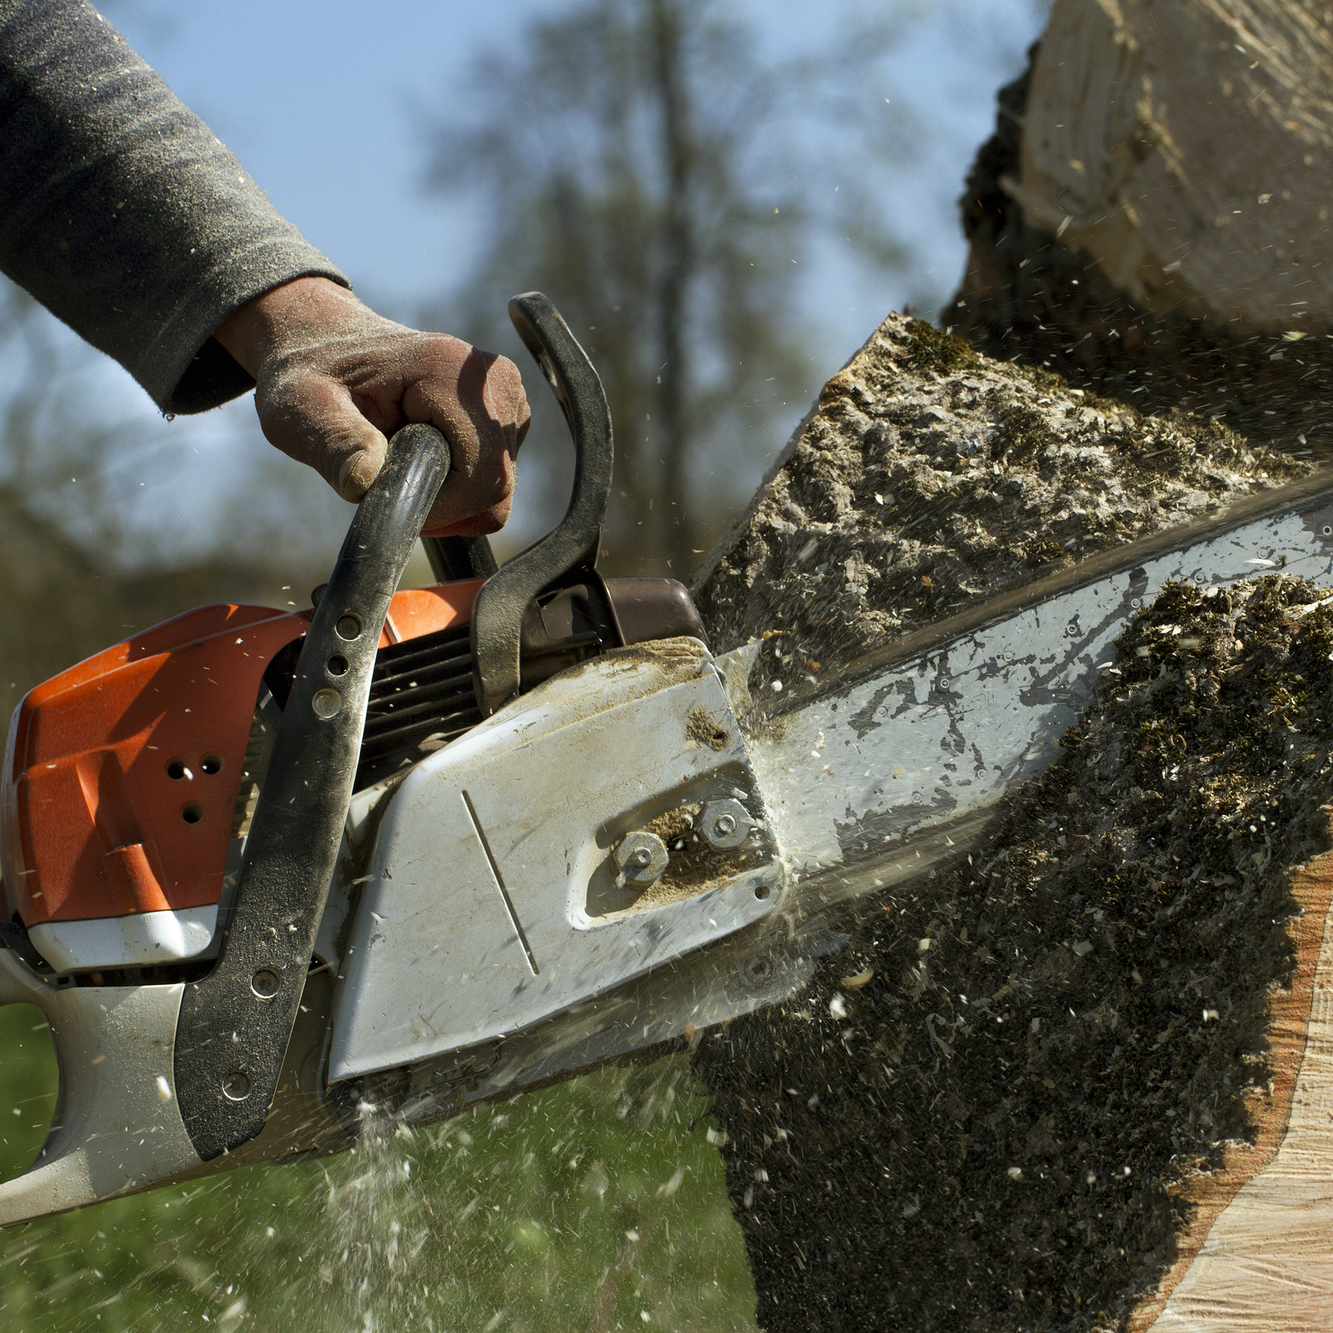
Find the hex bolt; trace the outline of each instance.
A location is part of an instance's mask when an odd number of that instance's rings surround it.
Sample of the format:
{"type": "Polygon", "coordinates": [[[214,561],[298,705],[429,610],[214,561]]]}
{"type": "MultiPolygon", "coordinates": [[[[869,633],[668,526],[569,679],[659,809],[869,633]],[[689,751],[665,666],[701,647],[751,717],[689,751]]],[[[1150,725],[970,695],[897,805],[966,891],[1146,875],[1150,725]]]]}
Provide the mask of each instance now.
{"type": "Polygon", "coordinates": [[[733,850],[743,845],[749,837],[753,821],[744,807],[738,800],[729,798],[709,802],[703,809],[699,822],[700,832],[711,847],[717,850],[733,850]]]}
{"type": "Polygon", "coordinates": [[[648,885],[659,879],[669,865],[669,854],[661,838],[651,832],[637,831],[626,835],[615,848],[613,858],[624,880],[630,884],[648,885]]]}

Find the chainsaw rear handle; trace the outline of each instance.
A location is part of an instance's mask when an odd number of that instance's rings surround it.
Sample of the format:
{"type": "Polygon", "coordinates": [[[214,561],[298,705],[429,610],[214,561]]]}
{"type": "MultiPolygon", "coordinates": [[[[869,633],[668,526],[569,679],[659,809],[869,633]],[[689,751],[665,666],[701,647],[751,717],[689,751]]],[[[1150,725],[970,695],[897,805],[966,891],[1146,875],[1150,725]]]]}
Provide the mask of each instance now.
{"type": "Polygon", "coordinates": [[[206,1162],[254,1137],[261,1130],[274,1095],[336,863],[357,764],[377,650],[391,598],[450,465],[449,443],[434,427],[415,423],[398,431],[390,441],[384,465],[359,506],[307,633],[247,842],[228,921],[219,921],[220,950],[213,970],[182,993],[173,1057],[175,1090],[185,1127],[200,1159],[206,1162]]]}
{"type": "Polygon", "coordinates": [[[575,448],[575,471],[571,497],[565,517],[549,534],[501,567],[482,587],[475,603],[470,626],[476,699],[483,716],[489,716],[519,692],[521,625],[531,599],[578,567],[595,568],[611,488],[614,447],[610,414],[602,386],[591,361],[549,299],[538,291],[512,297],[508,307],[511,321],[552,387],[567,420],[575,448]]]}

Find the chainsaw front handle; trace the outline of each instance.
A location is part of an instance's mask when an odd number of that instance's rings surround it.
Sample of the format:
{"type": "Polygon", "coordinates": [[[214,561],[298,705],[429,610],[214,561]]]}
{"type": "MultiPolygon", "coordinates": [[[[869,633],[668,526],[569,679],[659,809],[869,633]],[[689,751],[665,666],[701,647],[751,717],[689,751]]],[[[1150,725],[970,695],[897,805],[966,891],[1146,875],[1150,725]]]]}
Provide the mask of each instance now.
{"type": "Polygon", "coordinates": [[[389,604],[451,462],[448,442],[434,427],[415,423],[398,431],[391,440],[384,465],[359,506],[307,633],[248,837],[229,919],[220,923],[220,949],[215,966],[202,980],[184,986],[173,1053],[175,1093],[193,1148],[205,1163],[251,1139],[262,1129],[276,1089],[333,874],[355,776],[376,655],[389,604]]]}

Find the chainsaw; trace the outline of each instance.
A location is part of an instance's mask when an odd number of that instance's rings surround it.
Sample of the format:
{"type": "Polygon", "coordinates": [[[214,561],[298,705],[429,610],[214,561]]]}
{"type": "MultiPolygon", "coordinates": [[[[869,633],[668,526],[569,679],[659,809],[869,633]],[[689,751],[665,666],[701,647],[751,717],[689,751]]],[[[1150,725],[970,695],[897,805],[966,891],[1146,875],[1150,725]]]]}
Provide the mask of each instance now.
{"type": "Polygon", "coordinates": [[[498,569],[485,538],[425,539],[437,585],[396,590],[450,461],[446,438],[421,424],[400,429],[353,520],[330,577],[302,613],[231,604],[198,608],[129,638],[34,689],[14,712],[4,763],[0,1002],[37,1005],[54,1037],[60,1085],[48,1140],[28,1172],[0,1185],[0,1226],[250,1163],[327,1156],[386,1126],[423,1124],[650,1051],[795,993],[839,942],[848,903],[944,866],[978,842],[1006,791],[1052,762],[1055,742],[1079,718],[1126,622],[1170,579],[1217,587],[1275,567],[1319,581],[1333,577],[1333,481],[1322,471],[1191,524],[1121,546],[823,673],[817,685],[754,699],[748,686],[759,643],[714,656],[687,589],[674,580],[603,578],[596,569],[614,456],[609,409],[592,365],[548,299],[532,292],[510,302],[510,315],[562,407],[576,448],[571,504],[558,527],[498,569]]]}

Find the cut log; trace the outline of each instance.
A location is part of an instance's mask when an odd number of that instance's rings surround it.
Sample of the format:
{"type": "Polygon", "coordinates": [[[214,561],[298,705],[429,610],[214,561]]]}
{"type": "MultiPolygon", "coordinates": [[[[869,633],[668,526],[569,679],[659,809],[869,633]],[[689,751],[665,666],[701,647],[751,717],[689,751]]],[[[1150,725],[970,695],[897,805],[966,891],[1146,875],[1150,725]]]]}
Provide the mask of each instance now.
{"type": "Polygon", "coordinates": [[[1034,225],[1059,234],[1067,249],[1086,251],[1113,285],[1145,309],[1183,311],[1205,319],[1276,331],[1327,325],[1333,317],[1333,240],[1327,223],[1333,170],[1333,39],[1326,6],[1303,0],[1058,0],[1034,61],[1025,111],[1017,173],[1000,181],[1034,225]]]}
{"type": "MultiPolygon", "coordinates": [[[[1280,576],[1207,596],[1171,588],[1133,624],[1057,765],[1019,791],[988,847],[969,864],[861,905],[845,945],[791,1003],[706,1036],[694,1055],[727,1132],[728,1188],[745,1233],[765,1329],[1189,1330],[1313,1330],[1333,1323],[1333,1143],[1329,1142],[1333,745],[1333,623],[1323,590],[1280,576]]],[[[829,385],[736,530],[708,565],[698,598],[719,647],[764,640],[752,682],[799,690],[851,653],[1098,549],[1287,477],[1333,450],[1333,241],[1327,224],[1333,173],[1333,23],[1313,0],[1059,0],[1023,77],[1001,92],[996,135],[981,149],[962,204],[970,251],[965,281],[942,321],[987,356],[893,316],[829,385]]]]}
{"type": "MultiPolygon", "coordinates": [[[[764,1329],[1147,1327],[1217,1216],[1280,1140],[1303,1043],[1327,900],[1327,876],[1292,872],[1330,846],[1323,804],[1333,793],[1333,619],[1311,588],[1278,578],[1235,594],[1173,593],[1143,614],[1064,760],[1023,791],[976,864],[863,904],[845,947],[791,1003],[706,1036],[694,1055],[726,1132],[729,1189],[754,1268],[764,1329]]],[[[767,635],[750,684],[780,679],[795,690],[878,637],[897,634],[1102,546],[1158,529],[1310,467],[1243,441],[1222,426],[1180,414],[1159,419],[1070,390],[1042,371],[987,360],[919,323],[891,316],[825,392],[697,592],[717,648],[767,635]]]]}

